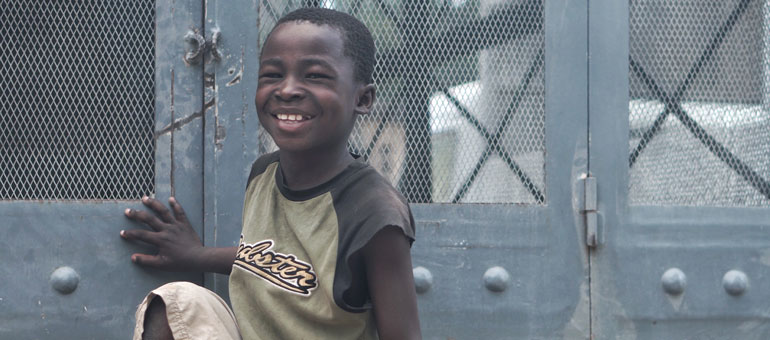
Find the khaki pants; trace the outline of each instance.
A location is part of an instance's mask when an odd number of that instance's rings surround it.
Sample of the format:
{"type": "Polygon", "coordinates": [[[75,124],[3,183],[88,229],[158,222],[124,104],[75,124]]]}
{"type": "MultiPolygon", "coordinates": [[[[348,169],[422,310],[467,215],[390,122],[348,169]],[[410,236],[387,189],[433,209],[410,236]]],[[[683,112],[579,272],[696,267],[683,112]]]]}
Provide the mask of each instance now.
{"type": "Polygon", "coordinates": [[[152,299],[157,296],[161,297],[166,307],[166,312],[169,325],[175,340],[214,339],[239,340],[241,339],[235,317],[230,309],[224,301],[212,291],[189,282],[172,282],[158,288],[149,293],[138,307],[136,313],[136,322],[133,339],[141,340],[143,331],[145,313],[152,299]]]}

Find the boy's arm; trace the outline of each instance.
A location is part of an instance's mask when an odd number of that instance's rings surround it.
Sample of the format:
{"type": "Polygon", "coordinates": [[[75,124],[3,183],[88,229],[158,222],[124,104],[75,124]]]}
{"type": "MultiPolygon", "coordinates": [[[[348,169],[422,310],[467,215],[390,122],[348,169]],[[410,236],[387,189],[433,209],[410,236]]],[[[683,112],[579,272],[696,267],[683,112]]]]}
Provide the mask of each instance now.
{"type": "Polygon", "coordinates": [[[380,339],[421,339],[416,299],[416,294],[412,270],[409,241],[398,227],[389,226],[379,231],[363,249],[363,253],[366,269],[369,292],[371,296],[378,332],[380,339]]]}
{"type": "Polygon", "coordinates": [[[128,240],[139,240],[156,246],[158,250],[157,255],[139,254],[133,254],[131,260],[138,264],[170,271],[216,272],[223,274],[229,274],[237,251],[237,247],[220,248],[204,247],[199,237],[190,224],[181,205],[173,197],[168,200],[174,214],[159,201],[145,196],[141,201],[154,212],[154,214],[147,211],[128,209],[124,212],[127,218],[147,224],[152,230],[135,229],[131,230],[121,230],[120,236],[128,240]]]}

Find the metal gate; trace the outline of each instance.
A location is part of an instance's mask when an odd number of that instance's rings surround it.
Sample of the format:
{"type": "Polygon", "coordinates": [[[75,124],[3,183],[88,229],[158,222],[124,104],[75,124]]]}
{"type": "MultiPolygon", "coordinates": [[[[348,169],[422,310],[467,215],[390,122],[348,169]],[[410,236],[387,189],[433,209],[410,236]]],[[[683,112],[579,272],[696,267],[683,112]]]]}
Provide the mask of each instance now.
{"type": "Polygon", "coordinates": [[[598,185],[598,219],[605,243],[591,253],[592,334],[599,338],[648,339],[767,339],[770,335],[767,282],[770,217],[770,75],[768,47],[770,40],[770,4],[763,0],[700,1],[640,1],[591,1],[589,16],[598,19],[589,25],[590,170],[598,185]]]}
{"type": "Polygon", "coordinates": [[[129,254],[150,249],[120,240],[118,230],[131,227],[120,213],[143,195],[177,196],[207,245],[234,246],[239,236],[243,186],[252,160],[276,147],[259,129],[253,106],[259,49],[278,17],[299,6],[324,6],[352,13],[370,26],[378,47],[378,100],[372,114],[359,120],[349,148],[372,164],[410,200],[418,227],[413,259],[422,330],[426,339],[768,338],[767,310],[762,303],[770,294],[762,287],[770,257],[767,244],[770,167],[770,33],[770,6],[766,0],[639,1],[489,0],[206,1],[201,3],[137,0],[61,4],[42,1],[8,1],[0,4],[0,65],[0,275],[0,338],[124,338],[131,332],[134,308],[146,291],[166,281],[182,279],[204,284],[227,297],[226,275],[178,275],[142,269],[129,263],[129,254]]]}
{"type": "MultiPolygon", "coordinates": [[[[238,11],[234,6],[220,10],[210,1],[206,9],[201,2],[137,0],[131,1],[3,1],[0,5],[0,89],[0,277],[0,339],[116,339],[131,336],[135,306],[149,290],[167,281],[180,280],[205,283],[202,275],[157,272],[130,264],[131,253],[153,251],[150,247],[121,241],[118,230],[137,227],[122,216],[124,208],[142,208],[139,199],[145,194],[164,200],[173,195],[179,198],[195,228],[209,244],[235,244],[234,230],[238,228],[240,206],[222,206],[241,199],[221,200],[216,207],[216,198],[232,187],[240,188],[243,182],[220,179],[245,177],[244,172],[215,165],[243,158],[254,159],[257,151],[247,152],[236,146],[245,130],[256,131],[256,119],[238,119],[248,114],[255,87],[255,77],[241,75],[256,62],[256,33],[243,32],[227,37],[232,53],[218,56],[213,37],[217,27],[208,19],[238,11]],[[227,148],[222,144],[227,127],[231,135],[227,148]],[[219,241],[217,232],[230,237],[230,241],[219,241]],[[218,117],[219,110],[228,110],[228,117],[218,117]],[[219,223],[229,223],[230,228],[218,228],[219,223]]],[[[238,24],[249,16],[220,23],[223,28],[240,31],[238,24]]],[[[219,277],[207,276],[206,285],[221,290],[219,277]]],[[[227,2],[237,7],[250,4],[227,2]]]]}

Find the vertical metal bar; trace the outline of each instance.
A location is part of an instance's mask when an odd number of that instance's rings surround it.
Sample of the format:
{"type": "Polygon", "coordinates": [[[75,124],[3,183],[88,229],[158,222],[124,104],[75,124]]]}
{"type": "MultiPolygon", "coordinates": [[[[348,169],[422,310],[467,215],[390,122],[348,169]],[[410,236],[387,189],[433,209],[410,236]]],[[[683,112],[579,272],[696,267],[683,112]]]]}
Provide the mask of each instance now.
{"type": "MultiPolygon", "coordinates": [[[[628,199],[628,176],[629,168],[617,165],[628,161],[629,115],[629,69],[630,1],[604,0],[592,0],[588,2],[588,59],[587,98],[588,126],[587,147],[588,165],[586,174],[601,179],[601,184],[596,187],[597,209],[603,212],[601,218],[597,220],[597,228],[604,226],[616,226],[616,233],[606,235],[606,250],[588,251],[588,306],[589,338],[600,337],[606,334],[621,334],[624,315],[619,305],[612,303],[619,298],[614,283],[617,264],[617,259],[607,255],[618,251],[615,247],[625,230],[623,223],[628,199]]],[[[552,64],[546,63],[547,71],[552,64]]]]}
{"type": "MultiPolygon", "coordinates": [[[[257,87],[260,26],[260,14],[268,16],[268,8],[264,3],[247,0],[207,0],[205,4],[207,28],[205,32],[210,35],[213,28],[218,28],[222,35],[221,45],[222,59],[205,62],[206,75],[204,85],[206,99],[203,109],[205,119],[203,128],[204,138],[203,154],[204,161],[203,176],[204,180],[203,195],[204,200],[203,233],[201,238],[206,246],[217,247],[228,247],[237,245],[240,233],[243,198],[242,192],[252,163],[259,155],[259,126],[253,99],[257,87]],[[257,28],[243,30],[253,25],[257,28]]],[[[227,300],[228,292],[228,277],[220,274],[206,273],[204,277],[204,285],[227,300]]]]}

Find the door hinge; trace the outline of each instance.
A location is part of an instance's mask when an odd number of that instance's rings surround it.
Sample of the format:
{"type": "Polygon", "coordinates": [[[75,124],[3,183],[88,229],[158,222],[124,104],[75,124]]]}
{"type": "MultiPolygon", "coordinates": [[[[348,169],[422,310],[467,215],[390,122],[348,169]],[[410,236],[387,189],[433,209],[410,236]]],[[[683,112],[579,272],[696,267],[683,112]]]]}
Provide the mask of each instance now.
{"type": "Polygon", "coordinates": [[[584,186],[583,208],[582,211],[585,219],[586,241],[586,245],[593,248],[598,247],[603,241],[598,226],[597,185],[596,178],[591,176],[586,176],[582,179],[584,186]]]}

